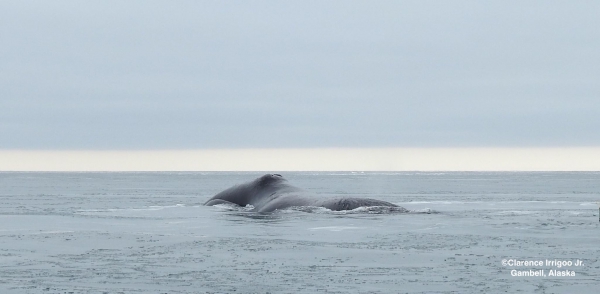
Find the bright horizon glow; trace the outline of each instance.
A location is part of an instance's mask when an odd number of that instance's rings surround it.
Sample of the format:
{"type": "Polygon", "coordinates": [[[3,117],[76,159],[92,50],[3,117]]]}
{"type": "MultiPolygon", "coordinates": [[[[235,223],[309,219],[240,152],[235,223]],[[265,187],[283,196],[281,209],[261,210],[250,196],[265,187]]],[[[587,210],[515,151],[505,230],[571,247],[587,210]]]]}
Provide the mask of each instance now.
{"type": "Polygon", "coordinates": [[[324,148],[302,149],[229,149],[106,151],[90,150],[46,151],[22,150],[0,150],[0,171],[600,171],[600,147],[573,147],[571,148],[324,148]]]}

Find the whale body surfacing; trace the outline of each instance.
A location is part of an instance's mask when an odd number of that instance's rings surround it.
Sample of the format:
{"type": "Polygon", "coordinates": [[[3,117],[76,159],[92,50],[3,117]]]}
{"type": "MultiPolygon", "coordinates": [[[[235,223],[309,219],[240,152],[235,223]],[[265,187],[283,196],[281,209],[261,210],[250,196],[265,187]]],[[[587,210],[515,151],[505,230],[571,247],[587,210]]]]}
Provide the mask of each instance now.
{"type": "Polygon", "coordinates": [[[283,209],[291,207],[301,207],[305,206],[322,207],[335,211],[352,210],[361,207],[392,207],[395,211],[406,212],[409,211],[397,205],[384,201],[366,198],[338,197],[340,198],[321,199],[316,195],[288,184],[288,181],[278,174],[267,174],[250,182],[234,186],[219,193],[207,201],[205,205],[210,206],[220,204],[233,204],[244,207],[251,204],[254,208],[253,211],[260,212],[272,212],[279,209],[283,209]]]}

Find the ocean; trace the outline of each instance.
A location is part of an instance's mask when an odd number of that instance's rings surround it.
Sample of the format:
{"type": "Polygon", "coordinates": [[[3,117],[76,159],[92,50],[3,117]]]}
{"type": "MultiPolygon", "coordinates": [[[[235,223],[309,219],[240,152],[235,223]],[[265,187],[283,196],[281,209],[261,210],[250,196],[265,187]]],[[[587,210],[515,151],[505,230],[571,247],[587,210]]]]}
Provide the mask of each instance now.
{"type": "Polygon", "coordinates": [[[102,172],[1,172],[0,179],[0,293],[598,293],[600,288],[600,227],[597,203],[600,199],[600,172],[280,172],[291,184],[324,197],[342,196],[371,198],[388,201],[410,209],[410,213],[386,213],[376,210],[360,209],[336,213],[325,209],[288,209],[265,215],[224,206],[207,207],[202,204],[217,193],[233,185],[249,181],[264,174],[256,172],[102,172]]]}

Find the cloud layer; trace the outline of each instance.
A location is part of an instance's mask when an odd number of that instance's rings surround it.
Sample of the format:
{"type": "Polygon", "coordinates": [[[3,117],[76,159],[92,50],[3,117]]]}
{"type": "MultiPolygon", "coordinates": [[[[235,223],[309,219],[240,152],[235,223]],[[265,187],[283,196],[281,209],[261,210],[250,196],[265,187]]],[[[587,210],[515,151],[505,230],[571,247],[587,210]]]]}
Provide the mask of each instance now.
{"type": "Polygon", "coordinates": [[[600,58],[599,3],[595,1],[560,2],[460,1],[268,1],[264,2],[172,1],[12,1],[0,4],[0,126],[0,149],[140,149],[366,147],[490,147],[598,146],[600,142],[600,58]]]}

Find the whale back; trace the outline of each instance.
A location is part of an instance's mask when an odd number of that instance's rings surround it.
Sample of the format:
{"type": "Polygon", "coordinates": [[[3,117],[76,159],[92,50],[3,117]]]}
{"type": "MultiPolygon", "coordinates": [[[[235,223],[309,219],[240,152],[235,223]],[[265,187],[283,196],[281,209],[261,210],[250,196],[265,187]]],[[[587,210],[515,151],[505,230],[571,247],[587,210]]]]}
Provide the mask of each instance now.
{"type": "Polygon", "coordinates": [[[338,198],[328,199],[320,201],[319,206],[327,208],[334,211],[351,210],[355,209],[359,207],[371,207],[375,206],[388,207],[397,207],[403,210],[403,208],[389,202],[385,201],[367,198],[360,198],[347,197],[343,198],[338,198]]]}
{"type": "Polygon", "coordinates": [[[316,195],[291,185],[281,175],[275,174],[267,174],[250,182],[234,186],[219,193],[207,201],[204,205],[233,204],[244,207],[248,205],[254,206],[253,211],[262,212],[269,212],[290,207],[315,206],[327,208],[334,211],[347,210],[351,210],[360,207],[373,207],[377,206],[388,207],[392,207],[398,211],[407,211],[407,210],[394,204],[385,201],[366,198],[341,197],[326,199],[322,199],[316,195]]]}
{"type": "Polygon", "coordinates": [[[233,203],[240,206],[244,206],[248,205],[259,206],[269,201],[271,196],[278,192],[287,191],[299,190],[299,189],[289,185],[285,179],[280,174],[267,174],[249,182],[231,187],[221,192],[214,196],[205,203],[205,205],[212,205],[224,203],[233,203]]]}

